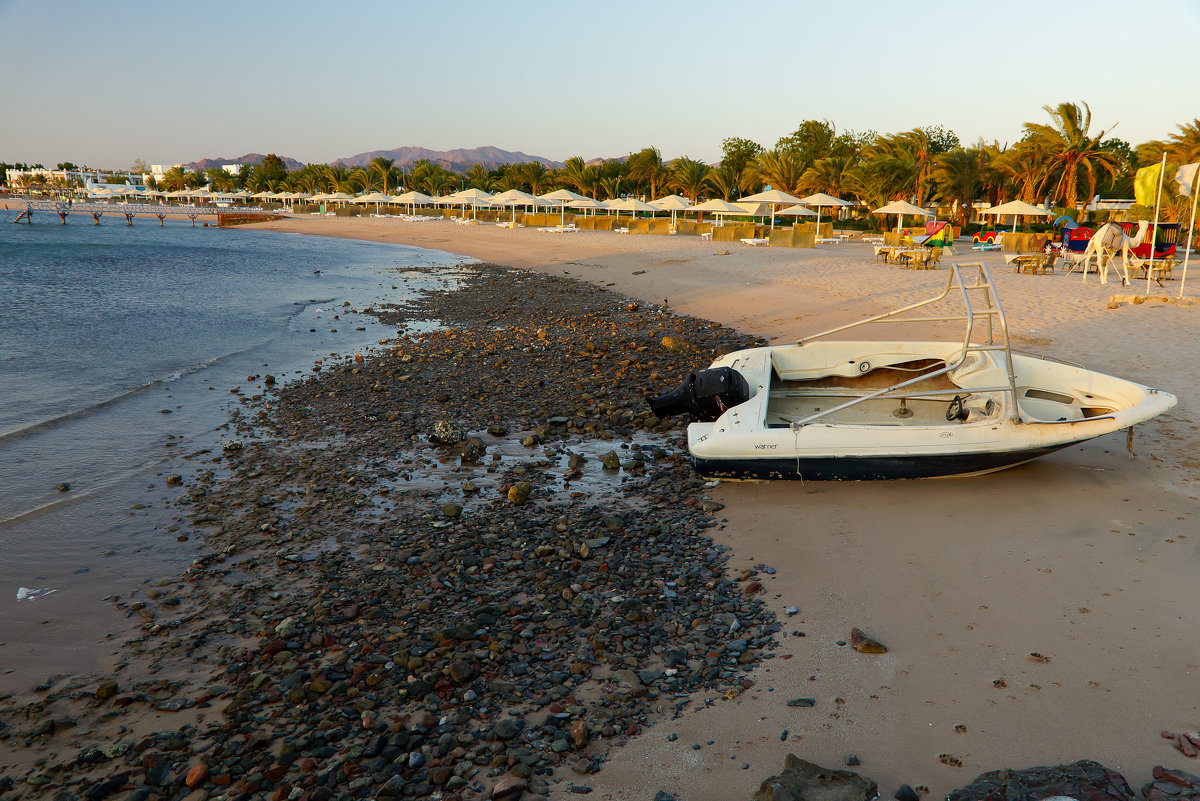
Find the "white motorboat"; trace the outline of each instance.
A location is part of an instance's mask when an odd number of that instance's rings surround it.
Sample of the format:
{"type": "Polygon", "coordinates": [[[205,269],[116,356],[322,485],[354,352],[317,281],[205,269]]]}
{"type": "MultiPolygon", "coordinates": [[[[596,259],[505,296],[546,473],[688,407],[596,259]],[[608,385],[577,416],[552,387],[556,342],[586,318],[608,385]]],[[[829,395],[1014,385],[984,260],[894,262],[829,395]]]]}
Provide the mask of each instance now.
{"type": "Polygon", "coordinates": [[[688,426],[688,446],[697,472],[709,478],[848,480],[975,475],[1015,466],[1054,451],[1149,420],[1177,405],[1174,395],[1060,360],[1012,351],[1003,310],[986,266],[976,263],[951,266],[944,292],[934,298],[800,340],[797,344],[746,349],[720,357],[709,369],[691,374],[680,388],[650,401],[656,415],[691,412],[695,421],[688,426]],[[967,330],[961,341],[846,341],[829,337],[874,322],[964,322],[967,330]],[[928,308],[950,297],[957,287],[963,308],[955,313],[938,315],[928,308]]]}

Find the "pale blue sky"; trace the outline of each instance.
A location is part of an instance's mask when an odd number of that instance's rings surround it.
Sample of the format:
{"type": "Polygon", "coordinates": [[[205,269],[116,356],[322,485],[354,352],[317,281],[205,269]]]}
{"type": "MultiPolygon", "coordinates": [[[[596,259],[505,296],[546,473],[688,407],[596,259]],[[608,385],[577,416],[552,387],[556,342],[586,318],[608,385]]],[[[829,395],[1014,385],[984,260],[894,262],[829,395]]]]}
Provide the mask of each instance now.
{"type": "Polygon", "coordinates": [[[138,158],[155,164],[272,152],[316,164],[366,151],[412,145],[440,149],[489,145],[549,158],[619,156],[652,144],[668,158],[684,155],[715,162],[725,136],[747,137],[769,147],[806,119],[829,119],[842,129],[894,132],[940,123],[964,140],[1016,141],[1024,121],[1048,121],[1042,105],[1087,101],[1093,112],[1093,130],[1107,129],[1133,144],[1169,135],[1200,114],[1200,0],[943,2],[874,0],[806,2],[526,2],[231,2],[0,0],[4,77],[0,84],[0,161],[60,162],[122,169],[138,158]]]}

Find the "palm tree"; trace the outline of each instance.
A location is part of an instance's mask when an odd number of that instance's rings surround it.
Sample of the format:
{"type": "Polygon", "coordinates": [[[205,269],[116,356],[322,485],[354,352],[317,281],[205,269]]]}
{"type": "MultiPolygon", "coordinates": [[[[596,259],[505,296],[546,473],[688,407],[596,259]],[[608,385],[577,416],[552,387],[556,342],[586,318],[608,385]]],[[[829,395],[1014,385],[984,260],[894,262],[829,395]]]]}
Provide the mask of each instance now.
{"type": "Polygon", "coordinates": [[[467,186],[484,191],[492,191],[495,185],[495,181],[486,166],[480,163],[476,163],[471,166],[464,175],[467,181],[467,186]]]}
{"type": "Polygon", "coordinates": [[[208,172],[208,178],[214,191],[219,192],[233,192],[236,188],[236,177],[221,168],[211,168],[208,172]]]}
{"type": "Polygon", "coordinates": [[[634,182],[641,185],[647,186],[651,197],[656,197],[660,185],[670,180],[671,176],[669,171],[663,161],[660,151],[653,147],[647,147],[637,153],[629,155],[626,164],[628,177],[634,182]]]}
{"type": "Polygon", "coordinates": [[[802,176],[800,189],[805,190],[811,190],[815,192],[825,192],[831,195],[840,197],[844,192],[844,175],[860,159],[857,153],[844,152],[817,160],[802,176]]]}
{"type": "Polygon", "coordinates": [[[727,201],[740,193],[742,174],[731,164],[724,164],[712,170],[708,176],[708,185],[723,199],[727,201]]]}
{"type": "Polygon", "coordinates": [[[1173,134],[1167,143],[1166,148],[1169,158],[1182,164],[1193,163],[1200,161],[1200,117],[1191,122],[1177,125],[1179,133],[1173,134]]]}
{"type": "Polygon", "coordinates": [[[581,156],[574,156],[567,159],[559,175],[559,181],[567,186],[572,187],[581,194],[586,194],[589,185],[591,180],[587,174],[587,166],[581,156]]]}
{"type": "Polygon", "coordinates": [[[759,186],[769,185],[774,189],[789,193],[798,191],[804,171],[803,163],[796,156],[774,149],[759,154],[746,169],[759,186]]]}
{"type": "Polygon", "coordinates": [[[396,171],[394,167],[395,161],[381,156],[373,158],[369,163],[368,171],[371,176],[379,178],[383,194],[387,194],[389,186],[389,179],[393,178],[396,171]]]}
{"type": "Polygon", "coordinates": [[[355,194],[362,191],[370,191],[371,185],[371,175],[366,168],[361,167],[354,170],[350,173],[349,180],[354,189],[349,193],[355,194]]]}
{"type": "Polygon", "coordinates": [[[957,214],[960,225],[965,225],[968,220],[967,215],[971,205],[983,189],[987,155],[985,145],[981,142],[970,148],[959,148],[937,155],[929,175],[935,186],[936,197],[941,201],[957,203],[957,214]]]}
{"type": "Polygon", "coordinates": [[[878,162],[877,166],[902,193],[914,195],[916,205],[923,205],[930,171],[935,153],[927,131],[919,128],[902,133],[877,137],[874,143],[867,148],[866,157],[878,162]]]}
{"type": "Polygon", "coordinates": [[[619,197],[621,177],[606,177],[601,179],[600,188],[604,195],[606,200],[615,199],[619,197]]]}
{"type": "Polygon", "coordinates": [[[192,173],[185,173],[184,180],[185,185],[189,188],[193,188],[197,189],[206,185],[207,181],[207,177],[202,169],[198,169],[192,173]]]}
{"type": "Polygon", "coordinates": [[[713,171],[708,165],[684,156],[673,161],[670,166],[671,177],[670,185],[682,192],[693,202],[697,202],[702,191],[709,183],[709,179],[713,171]]]}
{"type": "Polygon", "coordinates": [[[1092,116],[1087,104],[1060,103],[1057,107],[1043,106],[1051,118],[1051,124],[1025,123],[1025,140],[1036,147],[1044,169],[1039,191],[1048,192],[1052,198],[1061,200],[1067,208],[1076,209],[1079,189],[1086,185],[1088,199],[1094,195],[1098,174],[1103,172],[1114,178],[1117,170],[1117,155],[1100,147],[1105,131],[1093,136],[1089,133],[1092,116]]]}
{"type": "Polygon", "coordinates": [[[1001,194],[1006,196],[1010,192],[1015,192],[1017,199],[1032,203],[1036,202],[1047,171],[1046,165],[1048,157],[1037,143],[1030,141],[1023,141],[1003,152],[995,162],[996,171],[1005,181],[1005,186],[1001,187],[1001,194]]]}
{"type": "Polygon", "coordinates": [[[520,165],[505,164],[500,167],[498,176],[493,182],[493,187],[500,191],[506,191],[514,189],[521,190],[526,186],[521,174],[520,165]]]}
{"type": "Polygon", "coordinates": [[[529,162],[518,166],[521,179],[525,185],[529,186],[531,192],[536,195],[541,194],[543,190],[553,183],[553,172],[540,162],[529,162]]]}
{"type": "Polygon", "coordinates": [[[180,191],[186,187],[186,172],[181,166],[171,167],[163,176],[162,183],[163,190],[168,191],[180,191]]]}

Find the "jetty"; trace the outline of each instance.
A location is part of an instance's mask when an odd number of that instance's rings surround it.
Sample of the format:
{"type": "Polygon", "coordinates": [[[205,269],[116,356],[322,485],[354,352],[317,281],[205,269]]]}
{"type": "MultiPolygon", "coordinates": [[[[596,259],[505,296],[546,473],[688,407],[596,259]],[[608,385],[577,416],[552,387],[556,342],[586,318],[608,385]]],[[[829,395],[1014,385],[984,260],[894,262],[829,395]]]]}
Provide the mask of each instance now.
{"type": "Polygon", "coordinates": [[[90,201],[24,201],[24,208],[12,222],[32,223],[33,212],[44,212],[57,214],[64,226],[71,215],[90,215],[97,226],[104,214],[122,215],[131,227],[136,216],[149,216],[157,218],[161,226],[168,215],[184,216],[191,219],[193,228],[198,217],[216,217],[217,226],[272,219],[280,215],[255,208],[226,208],[215,206],[185,206],[156,203],[113,203],[90,201]]]}

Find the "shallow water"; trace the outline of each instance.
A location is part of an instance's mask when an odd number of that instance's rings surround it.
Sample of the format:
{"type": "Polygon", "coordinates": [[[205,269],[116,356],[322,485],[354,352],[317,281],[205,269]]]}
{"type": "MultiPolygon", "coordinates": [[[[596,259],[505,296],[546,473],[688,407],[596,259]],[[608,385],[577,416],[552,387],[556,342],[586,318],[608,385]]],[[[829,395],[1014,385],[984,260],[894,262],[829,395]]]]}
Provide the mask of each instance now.
{"type": "Polygon", "coordinates": [[[253,231],[192,227],[190,223],[69,225],[35,219],[34,225],[0,225],[0,494],[0,690],[27,689],[33,675],[95,669],[103,659],[94,642],[128,627],[103,599],[183,568],[195,555],[197,543],[176,541],[169,502],[185,490],[189,477],[219,459],[229,413],[245,398],[261,392],[265,374],[284,380],[311,372],[315,360],[367,349],[396,332],[359,311],[375,303],[400,301],[414,292],[454,281],[453,273],[413,271],[411,267],[461,264],[461,256],[409,247],[253,231]],[[55,591],[32,600],[16,598],[21,588],[55,591]],[[182,475],[184,488],[166,488],[167,474],[182,475]]]}

